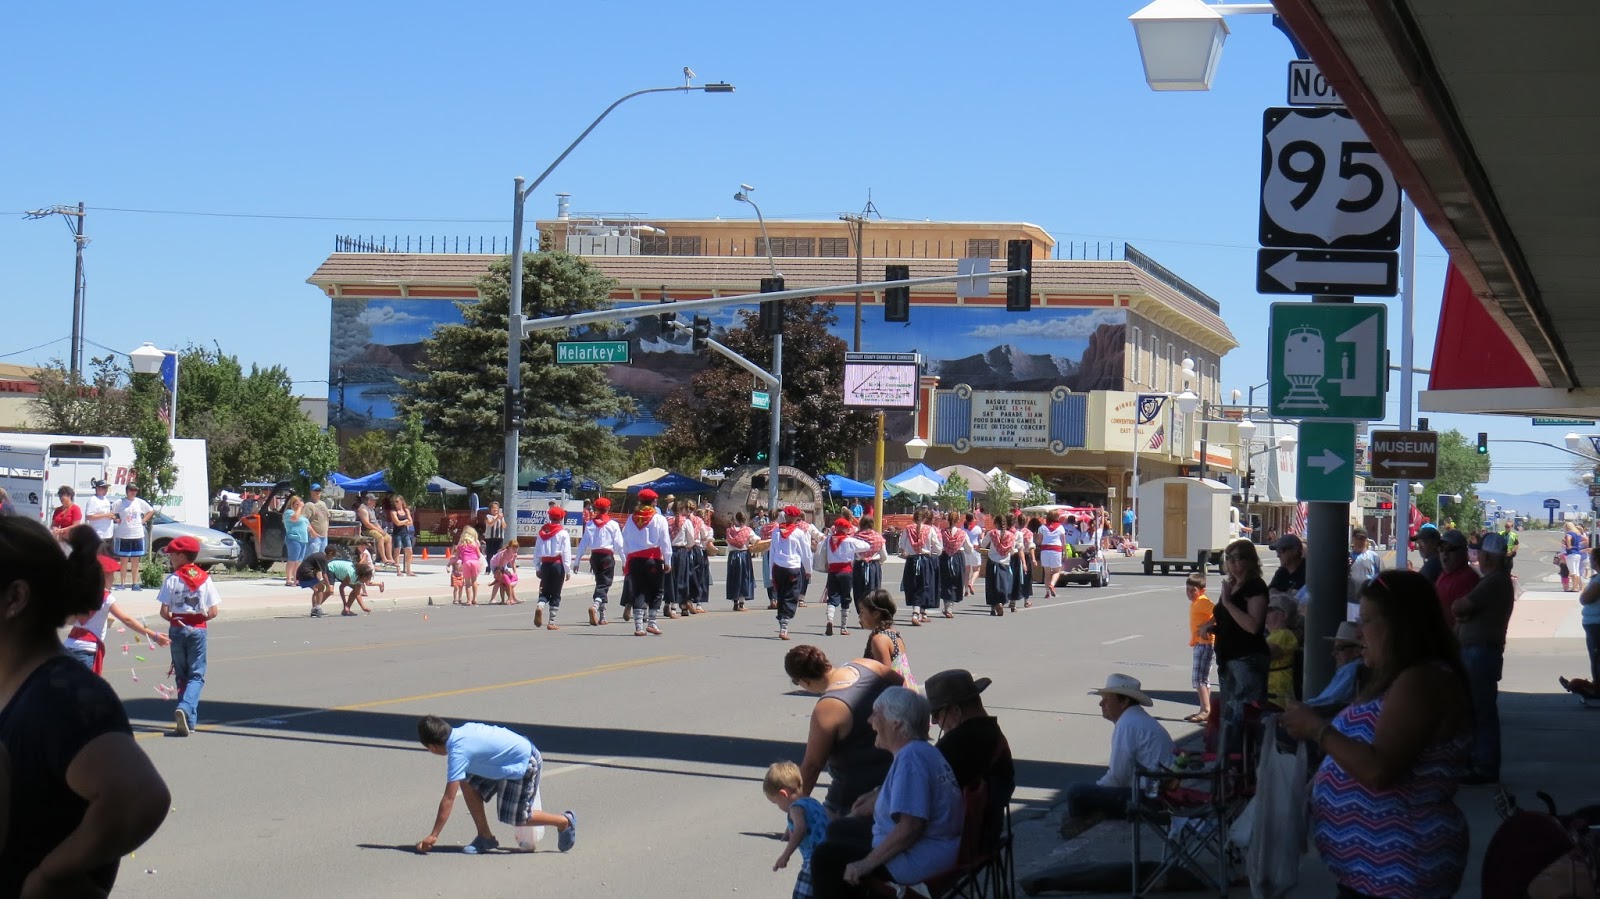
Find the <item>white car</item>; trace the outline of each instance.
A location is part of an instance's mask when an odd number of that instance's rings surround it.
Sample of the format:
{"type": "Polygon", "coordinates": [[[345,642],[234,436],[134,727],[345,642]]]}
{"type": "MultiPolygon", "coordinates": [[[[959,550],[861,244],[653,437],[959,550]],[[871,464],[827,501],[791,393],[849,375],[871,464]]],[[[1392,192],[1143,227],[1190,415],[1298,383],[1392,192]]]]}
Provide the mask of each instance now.
{"type": "Polygon", "coordinates": [[[238,558],[240,550],[238,542],[230,535],[214,529],[191,525],[177,521],[158,511],[152,519],[150,543],[151,550],[165,567],[168,561],[163,549],[169,542],[180,536],[192,536],[200,542],[201,548],[195,564],[208,571],[213,565],[234,563],[238,558]]]}

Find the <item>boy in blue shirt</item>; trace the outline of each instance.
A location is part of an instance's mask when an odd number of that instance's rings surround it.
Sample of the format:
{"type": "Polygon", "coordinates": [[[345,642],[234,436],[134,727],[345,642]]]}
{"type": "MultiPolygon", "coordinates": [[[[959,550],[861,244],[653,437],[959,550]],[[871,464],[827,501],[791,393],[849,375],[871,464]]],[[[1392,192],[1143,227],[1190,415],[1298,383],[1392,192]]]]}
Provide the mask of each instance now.
{"type": "Polygon", "coordinates": [[[774,871],[785,869],[796,850],[802,854],[802,863],[792,895],[794,899],[809,899],[813,894],[811,882],[811,861],[813,849],[823,840],[830,820],[829,815],[818,800],[802,795],[802,775],[797,764],[785,761],[772,764],[764,777],[763,790],[766,798],[786,814],[789,827],[783,836],[785,846],[773,867],[774,871]]]}
{"type": "Polygon", "coordinates": [[[418,721],[418,738],[427,751],[447,758],[447,782],[431,833],[416,845],[418,853],[428,853],[436,843],[450,815],[456,794],[460,792],[465,798],[478,835],[462,852],[481,855],[499,847],[485,816],[485,803],[498,797],[497,820],[515,827],[554,826],[559,831],[558,847],[563,853],[574,847],[576,838],[576,817],[571,809],[559,815],[534,809],[543,759],[528,739],[505,728],[479,723],[466,723],[454,728],[442,719],[429,714],[418,721]]]}

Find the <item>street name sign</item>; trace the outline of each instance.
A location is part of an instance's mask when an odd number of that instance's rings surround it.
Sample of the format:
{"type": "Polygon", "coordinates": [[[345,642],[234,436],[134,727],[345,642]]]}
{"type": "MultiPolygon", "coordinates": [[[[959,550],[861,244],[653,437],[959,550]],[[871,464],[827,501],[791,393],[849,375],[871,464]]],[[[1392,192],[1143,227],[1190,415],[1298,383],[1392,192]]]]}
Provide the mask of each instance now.
{"type": "Polygon", "coordinates": [[[1438,445],[1436,432],[1426,431],[1374,431],[1370,438],[1371,470],[1374,477],[1393,480],[1427,481],[1437,478],[1438,445]]]}
{"type": "Polygon", "coordinates": [[[1333,107],[1276,107],[1264,111],[1259,230],[1260,244],[1265,247],[1394,251],[1399,246],[1401,190],[1392,172],[1346,109],[1333,107]]]}
{"type": "Polygon", "coordinates": [[[889,353],[845,352],[844,402],[846,406],[886,409],[916,409],[917,399],[921,357],[916,353],[889,353]]]}
{"type": "Polygon", "coordinates": [[[751,398],[751,406],[756,409],[761,410],[770,410],[771,405],[770,394],[764,391],[752,391],[751,398]]]}
{"type": "Polygon", "coordinates": [[[1372,296],[1395,296],[1398,292],[1398,254],[1392,252],[1263,248],[1258,251],[1257,292],[1263,294],[1326,294],[1372,296]]]}
{"type": "Polygon", "coordinates": [[[1343,102],[1335,90],[1327,81],[1313,61],[1307,60],[1294,60],[1289,63],[1288,70],[1287,103],[1291,106],[1344,106],[1343,102]]]}
{"type": "Polygon", "coordinates": [[[1548,418],[1536,417],[1532,419],[1532,426],[1570,427],[1592,427],[1598,423],[1594,420],[1567,418],[1548,418]]]}
{"type": "Polygon", "coordinates": [[[1349,503],[1355,501],[1355,425],[1350,422],[1318,422],[1309,421],[1301,423],[1297,453],[1297,500],[1307,502],[1326,502],[1349,503]]]}
{"type": "Polygon", "coordinates": [[[557,343],[556,363],[564,365],[593,364],[624,364],[630,362],[629,341],[565,341],[557,343]]]}
{"type": "Polygon", "coordinates": [[[1385,415],[1387,352],[1386,307],[1380,304],[1279,302],[1271,305],[1269,348],[1269,413],[1274,417],[1333,420],[1381,420],[1385,415]]]}

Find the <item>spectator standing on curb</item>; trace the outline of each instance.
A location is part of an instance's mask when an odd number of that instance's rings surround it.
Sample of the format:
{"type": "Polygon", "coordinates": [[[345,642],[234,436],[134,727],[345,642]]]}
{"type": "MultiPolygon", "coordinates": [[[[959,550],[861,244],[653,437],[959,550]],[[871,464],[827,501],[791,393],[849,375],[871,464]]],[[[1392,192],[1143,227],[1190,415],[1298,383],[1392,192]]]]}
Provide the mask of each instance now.
{"type": "Polygon", "coordinates": [[[1359,613],[1358,597],[1361,589],[1376,576],[1381,569],[1381,561],[1378,555],[1370,546],[1368,535],[1364,528],[1356,527],[1352,532],[1349,572],[1347,592],[1347,620],[1356,620],[1359,613]]]}
{"type": "Polygon", "coordinates": [[[1563,538],[1563,551],[1569,575],[1564,581],[1564,591],[1577,592],[1583,590],[1582,572],[1583,568],[1585,536],[1574,522],[1568,521],[1563,538]]]}
{"type": "Polygon", "coordinates": [[[307,545],[307,555],[314,553],[325,553],[327,548],[330,520],[330,513],[328,507],[322,498],[322,484],[313,482],[310,486],[309,494],[310,500],[304,503],[304,512],[309,522],[309,537],[307,545]]]}
{"type": "Polygon", "coordinates": [[[484,519],[483,539],[485,552],[488,557],[493,558],[506,543],[506,520],[498,502],[491,502],[484,519]]]}
{"type": "Polygon", "coordinates": [[[94,489],[93,495],[87,498],[84,503],[85,522],[89,525],[106,545],[110,547],[114,536],[115,514],[112,503],[108,498],[109,484],[106,480],[97,479],[91,482],[94,489]]]}
{"type": "Polygon", "coordinates": [[[1479,582],[1480,575],[1468,562],[1468,540],[1460,531],[1451,529],[1442,533],[1440,543],[1441,572],[1434,585],[1447,624],[1453,627],[1455,619],[1453,609],[1454,602],[1468,594],[1479,582]]]}
{"type": "Polygon", "coordinates": [[[122,562],[122,571],[119,577],[120,586],[142,591],[139,568],[147,551],[146,541],[147,527],[154,514],[153,508],[138,496],[138,487],[131,483],[126,486],[124,499],[115,504],[113,509],[115,520],[116,555],[122,562]]]}
{"type": "MultiPolygon", "coordinates": [[[[395,494],[391,499],[388,515],[391,527],[393,545],[397,563],[403,561],[403,567],[397,572],[398,576],[415,576],[412,570],[415,541],[415,520],[408,503],[402,495],[395,494]]],[[[490,551],[489,556],[494,556],[490,551]]]]}
{"type": "Polygon", "coordinates": [[[1440,557],[1441,535],[1436,526],[1431,523],[1427,523],[1419,527],[1415,539],[1419,553],[1423,559],[1419,572],[1432,583],[1436,583],[1443,571],[1442,561],[1440,557]]]}
{"type": "Polygon", "coordinates": [[[1189,642],[1192,657],[1191,672],[1191,684],[1197,695],[1200,710],[1184,719],[1192,723],[1202,723],[1209,719],[1212,711],[1210,688],[1211,674],[1215,657],[1215,639],[1213,619],[1214,603],[1206,595],[1207,580],[1204,573],[1196,572],[1187,576],[1185,589],[1189,604],[1189,642]]]}
{"type": "Polygon", "coordinates": [[[298,567],[308,554],[310,538],[310,521],[304,510],[304,504],[299,496],[290,495],[283,516],[286,566],[285,585],[291,587],[299,587],[297,572],[298,567]]]}
{"type": "Polygon", "coordinates": [[[51,533],[59,542],[66,542],[67,533],[74,527],[83,522],[83,510],[74,501],[75,493],[69,485],[62,485],[57,492],[59,504],[52,514],[51,523],[51,533]]]}
{"type": "Polygon", "coordinates": [[[1460,781],[1465,784],[1493,783],[1499,780],[1501,757],[1498,706],[1498,684],[1502,674],[1505,642],[1515,598],[1506,545],[1502,534],[1490,534],[1485,537],[1480,552],[1481,579],[1471,591],[1452,603],[1457,637],[1471,695],[1473,727],[1473,772],[1460,781]]]}

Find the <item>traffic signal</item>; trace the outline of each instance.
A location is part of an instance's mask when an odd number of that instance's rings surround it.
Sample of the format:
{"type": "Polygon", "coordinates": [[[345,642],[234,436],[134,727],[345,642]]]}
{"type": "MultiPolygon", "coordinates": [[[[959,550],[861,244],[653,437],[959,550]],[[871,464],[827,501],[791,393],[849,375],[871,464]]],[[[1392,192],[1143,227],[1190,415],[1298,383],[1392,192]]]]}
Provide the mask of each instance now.
{"type": "Polygon", "coordinates": [[[1417,431],[1430,431],[1430,422],[1428,418],[1424,417],[1419,417],[1417,420],[1417,431]]]}
{"type": "Polygon", "coordinates": [[[753,411],[747,432],[746,451],[747,457],[756,463],[766,463],[769,459],[770,416],[767,412],[753,411]]]}
{"type": "Polygon", "coordinates": [[[695,315],[692,320],[692,330],[693,334],[692,349],[697,352],[704,350],[706,346],[706,342],[711,336],[711,322],[708,316],[695,315]]]}
{"type": "MultiPolygon", "coordinates": [[[[887,287],[884,294],[884,322],[889,323],[909,323],[910,287],[887,287]]],[[[885,269],[885,280],[889,281],[909,279],[909,265],[888,265],[885,269]]]]}
{"type": "Polygon", "coordinates": [[[523,427],[524,415],[525,389],[521,387],[514,388],[507,387],[504,392],[503,415],[504,430],[519,430],[523,427]]]}
{"type": "Polygon", "coordinates": [[[1479,455],[1488,455],[1488,436],[1486,432],[1479,432],[1477,436],[1477,451],[1479,455]]]}
{"type": "MultiPolygon", "coordinates": [[[[663,332],[670,332],[677,317],[675,312],[663,312],[657,316],[663,332]]],[[[665,285],[662,285],[661,296],[658,302],[659,305],[668,305],[674,302],[671,298],[667,296],[665,285]]]]}
{"type": "Polygon", "coordinates": [[[1007,278],[1006,305],[1007,311],[1018,312],[1026,312],[1031,310],[1031,272],[1033,245],[1031,240],[1009,240],[1007,244],[1007,269],[1011,271],[1025,270],[1027,274],[1007,278]]]}
{"type": "MultiPolygon", "coordinates": [[[[768,336],[781,335],[783,331],[784,311],[782,301],[769,301],[761,303],[759,323],[760,330],[768,336]]],[[[760,293],[780,292],[784,290],[784,279],[780,277],[761,278],[760,293]]]]}

